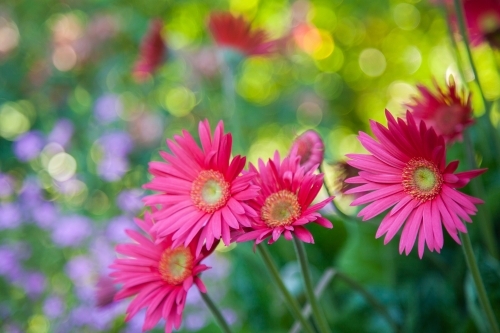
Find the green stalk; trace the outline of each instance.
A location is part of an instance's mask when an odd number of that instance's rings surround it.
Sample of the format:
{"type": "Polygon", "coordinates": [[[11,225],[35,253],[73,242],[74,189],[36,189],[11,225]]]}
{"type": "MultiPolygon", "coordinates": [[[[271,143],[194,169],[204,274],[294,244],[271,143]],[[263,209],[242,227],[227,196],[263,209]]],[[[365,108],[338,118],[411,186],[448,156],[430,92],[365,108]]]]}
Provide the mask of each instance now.
{"type": "MultiPolygon", "coordinates": [[[[486,209],[478,209],[477,218],[483,240],[490,254],[495,258],[499,258],[498,250],[493,230],[492,220],[488,210],[486,209]]],[[[474,155],[474,148],[468,131],[464,131],[463,136],[468,163],[471,169],[477,169],[478,167],[474,155]]],[[[476,178],[471,180],[471,186],[473,195],[482,199],[486,198],[484,186],[481,180],[476,178]]]]}
{"type": "Polygon", "coordinates": [[[313,314],[314,319],[318,328],[321,333],[329,333],[331,332],[325,317],[318,304],[314,291],[310,273],[309,268],[307,256],[303,245],[301,241],[295,237],[293,238],[294,242],[295,248],[300,265],[303,277],[306,294],[308,300],[311,306],[313,314]]]}
{"type": "Polygon", "coordinates": [[[200,292],[202,298],[214,317],[218,324],[222,332],[227,333],[231,333],[231,330],[228,324],[219,310],[215,304],[208,295],[209,294],[200,292]]]}
{"type": "MultiPolygon", "coordinates": [[[[466,29],[464,12],[459,0],[454,0],[454,4],[460,32],[462,36],[465,46],[468,61],[470,65],[476,82],[478,87],[479,93],[483,103],[485,112],[483,117],[487,127],[487,129],[493,139],[494,152],[500,152],[500,140],[498,132],[491,122],[491,107],[489,107],[489,103],[486,99],[481,85],[479,81],[478,73],[473,59],[471,50],[470,45],[470,40],[466,29]]],[[[500,168],[500,154],[496,154],[497,160],[497,164],[500,168]]]]}
{"type": "Polygon", "coordinates": [[[486,315],[492,333],[500,333],[499,328],[485,289],[477,264],[472,248],[471,242],[468,233],[460,233],[460,237],[463,244],[462,246],[468,268],[471,273],[476,287],[479,300],[482,308],[486,315]]]}
{"type": "Polygon", "coordinates": [[[313,333],[315,332],[311,325],[305,318],[300,311],[300,307],[298,303],[292,296],[284,284],[267,248],[264,244],[259,244],[257,248],[263,260],[265,265],[268,270],[281,293],[286,303],[296,320],[299,320],[302,326],[303,330],[307,333],[313,333]]]}
{"type": "MultiPolygon", "coordinates": [[[[315,296],[319,299],[323,292],[335,275],[336,271],[332,268],[328,268],[323,274],[314,291],[315,296]]],[[[312,311],[311,306],[308,302],[302,310],[302,313],[305,318],[308,318],[311,314],[312,311]]],[[[299,333],[300,329],[300,323],[296,321],[289,332],[290,333],[299,333]]]]}
{"type": "Polygon", "coordinates": [[[233,137],[233,152],[236,154],[244,154],[243,148],[245,145],[243,141],[243,137],[241,134],[241,126],[240,113],[236,108],[236,102],[235,79],[235,73],[239,63],[238,55],[227,51],[222,51],[223,75],[223,80],[222,84],[223,88],[223,94],[225,102],[225,107],[226,109],[223,114],[233,137]]]}

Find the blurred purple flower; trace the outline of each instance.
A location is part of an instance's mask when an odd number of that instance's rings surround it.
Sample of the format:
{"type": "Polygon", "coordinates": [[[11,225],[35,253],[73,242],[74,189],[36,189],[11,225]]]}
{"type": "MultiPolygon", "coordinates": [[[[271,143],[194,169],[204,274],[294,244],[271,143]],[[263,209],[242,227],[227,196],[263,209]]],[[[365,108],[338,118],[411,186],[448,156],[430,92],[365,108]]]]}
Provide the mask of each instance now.
{"type": "Polygon", "coordinates": [[[207,325],[208,321],[208,317],[206,313],[200,311],[200,312],[186,314],[183,323],[183,325],[187,331],[198,331],[200,330],[207,325]]]}
{"type": "Polygon", "coordinates": [[[10,196],[14,191],[14,180],[11,176],[6,174],[0,173],[0,198],[10,196]]]}
{"type": "Polygon", "coordinates": [[[238,318],[236,312],[231,309],[227,308],[221,310],[222,314],[226,321],[230,326],[234,325],[238,320],[238,318]]]}
{"type": "Polygon", "coordinates": [[[61,217],[59,221],[53,230],[52,234],[52,238],[55,244],[62,247],[75,247],[79,246],[81,242],[91,234],[91,223],[89,219],[85,217],[77,215],[61,217]]]}
{"type": "Polygon", "coordinates": [[[19,226],[22,222],[22,217],[21,212],[17,204],[13,203],[0,203],[0,230],[5,229],[13,229],[19,226]]]}
{"type": "Polygon", "coordinates": [[[76,284],[83,284],[87,280],[89,280],[94,270],[94,265],[92,261],[87,257],[82,255],[74,257],[68,261],[65,267],[65,271],[69,278],[76,284]]]}
{"type": "Polygon", "coordinates": [[[94,114],[97,120],[101,122],[106,124],[114,121],[121,115],[123,110],[123,106],[118,96],[113,94],[108,94],[102,96],[98,98],[94,107],[94,114]]]}
{"type": "Polygon", "coordinates": [[[92,241],[89,247],[91,254],[94,259],[94,263],[97,264],[96,270],[101,274],[107,275],[110,271],[109,266],[116,258],[116,253],[114,247],[104,235],[100,235],[96,237],[92,237],[92,241]]]}
{"type": "Polygon", "coordinates": [[[130,237],[126,235],[125,230],[128,229],[134,230],[136,229],[135,225],[133,221],[130,217],[122,216],[124,215],[115,217],[109,221],[108,226],[106,230],[106,235],[108,239],[114,242],[119,243],[124,243],[128,241],[130,237]]]}
{"type": "Polygon", "coordinates": [[[38,183],[37,179],[33,177],[30,177],[24,180],[23,186],[19,195],[19,201],[23,207],[25,206],[29,208],[32,208],[37,206],[43,201],[43,197],[41,188],[38,183]]]}
{"type": "MultiPolygon", "coordinates": [[[[125,329],[125,333],[135,333],[140,332],[142,331],[142,327],[145,320],[146,309],[142,309],[133,317],[127,322],[127,326],[125,329]]],[[[193,289],[195,288],[190,288],[193,289]]]]}
{"type": "Polygon", "coordinates": [[[143,191],[139,189],[128,189],[130,190],[125,190],[120,193],[117,198],[116,201],[117,206],[122,210],[133,215],[139,212],[144,206],[142,199],[143,191]]]}
{"type": "Polygon", "coordinates": [[[32,216],[34,221],[40,228],[47,229],[52,227],[57,218],[59,213],[57,207],[51,202],[42,202],[37,208],[32,211],[32,216]]]}
{"type": "Polygon", "coordinates": [[[105,134],[97,141],[104,151],[105,156],[109,156],[111,155],[120,157],[124,157],[130,153],[133,148],[133,143],[132,139],[128,133],[123,131],[116,131],[105,134]]]}
{"type": "Polygon", "coordinates": [[[20,327],[15,324],[11,323],[7,324],[5,325],[7,326],[4,326],[5,331],[3,332],[8,333],[23,333],[23,331],[20,327]]]}
{"type": "Polygon", "coordinates": [[[70,141],[74,131],[74,127],[72,122],[67,119],[60,119],[55,125],[48,137],[48,142],[54,142],[59,144],[65,148],[70,141]]]}
{"type": "Polygon", "coordinates": [[[27,296],[32,299],[36,298],[41,295],[45,288],[45,284],[46,280],[44,275],[39,272],[28,272],[23,274],[23,275],[20,279],[16,281],[16,284],[23,288],[27,296]]]}
{"type": "Polygon", "coordinates": [[[20,161],[25,162],[32,160],[38,156],[42,149],[44,144],[44,140],[42,134],[37,131],[30,131],[18,137],[14,143],[13,151],[16,156],[20,161]]]}
{"type": "Polygon", "coordinates": [[[127,172],[129,168],[129,164],[125,157],[112,156],[107,156],[102,160],[100,162],[98,166],[97,171],[100,177],[104,180],[110,182],[116,181],[121,179],[123,175],[127,172]]]}
{"type": "Polygon", "coordinates": [[[62,301],[60,297],[52,295],[46,299],[43,305],[43,311],[45,315],[46,316],[51,319],[54,319],[61,316],[64,312],[65,308],[64,302],[62,301]]]}
{"type": "Polygon", "coordinates": [[[0,249],[0,276],[4,276],[10,281],[15,281],[21,276],[22,272],[20,263],[19,258],[15,250],[10,247],[6,246],[2,246],[0,249]]]}

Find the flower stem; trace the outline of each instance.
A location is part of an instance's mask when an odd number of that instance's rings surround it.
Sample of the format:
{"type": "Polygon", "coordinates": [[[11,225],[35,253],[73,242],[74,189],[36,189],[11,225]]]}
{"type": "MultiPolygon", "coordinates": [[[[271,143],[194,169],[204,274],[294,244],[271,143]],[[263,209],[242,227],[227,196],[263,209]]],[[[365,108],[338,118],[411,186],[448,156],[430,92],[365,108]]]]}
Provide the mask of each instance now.
{"type": "Polygon", "coordinates": [[[234,139],[233,142],[233,150],[235,154],[244,154],[243,148],[245,145],[243,141],[243,137],[241,134],[242,129],[240,117],[240,113],[236,108],[235,74],[237,65],[222,55],[223,73],[223,80],[222,85],[225,103],[225,109],[224,116],[230,128],[231,133],[234,139]]]}
{"type": "MultiPolygon", "coordinates": [[[[460,0],[454,0],[454,5],[458,23],[459,29],[463,39],[465,46],[467,56],[467,60],[471,68],[476,82],[478,87],[479,94],[482,100],[484,108],[484,122],[492,138],[493,147],[495,152],[500,151],[500,140],[498,132],[491,122],[491,110],[490,103],[486,100],[484,92],[481,85],[479,81],[478,72],[473,59],[471,50],[470,45],[470,40],[466,29],[465,18],[464,12],[460,0]]],[[[497,158],[497,163],[500,167],[500,154],[495,154],[497,158]]]]}
{"type": "Polygon", "coordinates": [[[325,317],[320,308],[315,295],[310,274],[307,256],[303,245],[301,241],[295,237],[293,238],[294,242],[295,248],[302,272],[306,294],[308,300],[311,305],[312,310],[314,319],[318,328],[321,333],[329,333],[331,332],[329,328],[325,317]]]}
{"type": "Polygon", "coordinates": [[[214,317],[218,324],[222,332],[227,333],[231,333],[231,330],[228,324],[224,318],[222,314],[207,293],[204,293],[200,292],[202,298],[214,317]]]}
{"type": "MultiPolygon", "coordinates": [[[[492,221],[491,217],[487,209],[478,209],[477,218],[481,232],[481,235],[488,251],[494,258],[499,258],[498,250],[494,235],[492,221]]],[[[466,153],[470,169],[477,169],[478,167],[474,155],[474,148],[468,131],[464,131],[463,135],[466,153]]],[[[473,195],[480,198],[485,198],[485,191],[483,183],[480,179],[472,179],[471,184],[473,195]]]]}
{"type": "Polygon", "coordinates": [[[367,290],[359,283],[351,278],[347,275],[341,272],[336,271],[336,276],[347,284],[353,289],[357,291],[366,299],[368,303],[384,317],[391,326],[395,332],[399,332],[400,330],[399,326],[393,319],[383,304],[382,304],[367,290]]]}
{"type": "Polygon", "coordinates": [[[300,307],[298,303],[292,296],[284,284],[276,267],[266,246],[260,243],[257,248],[266,266],[283,297],[290,310],[296,319],[300,321],[303,329],[306,333],[313,333],[315,332],[311,325],[305,318],[300,311],[300,307]]]}
{"type": "Polygon", "coordinates": [[[491,333],[500,333],[500,331],[493,312],[491,305],[487,296],[483,281],[482,280],[477,264],[472,248],[471,242],[468,233],[460,233],[460,237],[463,244],[462,246],[468,268],[471,273],[476,287],[479,300],[482,308],[485,313],[491,329],[491,333]]]}
{"type": "MultiPolygon", "coordinates": [[[[335,270],[329,267],[323,274],[314,291],[315,296],[318,298],[321,296],[324,290],[336,274],[335,270]]],[[[308,302],[304,307],[302,311],[303,317],[308,318],[311,314],[311,306],[308,302]]],[[[289,332],[290,333],[299,333],[300,329],[300,323],[296,321],[289,332]]]]}

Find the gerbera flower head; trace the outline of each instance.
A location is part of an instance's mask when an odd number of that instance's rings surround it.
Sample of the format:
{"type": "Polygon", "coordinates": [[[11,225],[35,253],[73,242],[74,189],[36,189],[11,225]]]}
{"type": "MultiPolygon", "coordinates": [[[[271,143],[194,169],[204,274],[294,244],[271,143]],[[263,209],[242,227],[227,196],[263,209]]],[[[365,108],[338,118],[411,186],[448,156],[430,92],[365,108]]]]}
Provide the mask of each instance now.
{"type": "Polygon", "coordinates": [[[414,119],[418,122],[422,120],[429,126],[433,127],[438,135],[442,135],[447,143],[462,139],[462,133],[466,127],[473,123],[471,101],[470,94],[464,93],[460,96],[452,76],[449,83],[444,90],[438,86],[436,82],[434,83],[437,90],[434,94],[426,87],[422,85],[418,85],[421,96],[413,98],[413,103],[405,105],[413,114],[414,119]]]}
{"type": "Polygon", "coordinates": [[[421,259],[426,243],[429,250],[440,252],[443,246],[442,224],[456,242],[460,244],[457,230],[466,234],[467,230],[461,219],[472,223],[470,216],[477,212],[476,204],[484,203],[480,199],[469,196],[457,190],[465,185],[473,178],[483,173],[487,169],[481,169],[457,173],[458,161],[454,161],[446,165],[446,148],[443,136],[438,136],[433,128],[428,128],[424,121],[416,122],[411,112],[406,113],[406,122],[400,118],[396,119],[387,111],[388,128],[371,120],[370,125],[377,141],[362,131],[358,137],[362,145],[368,150],[369,154],[349,154],[349,164],[361,170],[359,175],[345,180],[349,183],[361,185],[346,192],[364,194],[352,202],[353,206],[369,204],[359,212],[358,216],[363,217],[363,221],[368,220],[390,209],[382,221],[376,233],[377,238],[385,235],[384,244],[388,243],[401,228],[403,229],[398,250],[409,254],[418,237],[418,252],[421,259]]]}
{"type": "Polygon", "coordinates": [[[290,150],[290,154],[297,154],[300,158],[300,165],[304,167],[308,171],[313,171],[317,169],[321,164],[323,160],[324,156],[324,144],[320,135],[316,131],[312,130],[308,130],[299,136],[295,139],[290,150]]]}
{"type": "Polygon", "coordinates": [[[241,16],[234,16],[233,14],[226,12],[222,12],[218,13],[212,13],[209,18],[208,27],[217,45],[222,48],[227,48],[247,56],[268,54],[272,52],[275,45],[274,41],[267,41],[267,35],[263,30],[257,29],[252,31],[249,23],[241,16]]]}
{"type": "Polygon", "coordinates": [[[160,65],[162,64],[167,53],[166,45],[162,37],[161,32],[163,27],[163,23],[159,18],[151,21],[149,29],[145,36],[144,36],[141,44],[139,57],[134,66],[132,75],[136,81],[141,82],[145,80],[148,76],[153,74],[160,65]]]}
{"type": "Polygon", "coordinates": [[[113,280],[106,275],[99,275],[95,290],[95,298],[97,307],[105,307],[110,304],[113,303],[115,294],[117,293],[117,290],[113,280]]]}
{"type": "Polygon", "coordinates": [[[358,175],[359,170],[351,165],[344,161],[340,161],[333,164],[333,172],[335,176],[334,183],[334,189],[335,193],[339,193],[343,195],[349,190],[356,187],[355,185],[346,182],[346,180],[350,178],[358,175]]]}
{"type": "Polygon", "coordinates": [[[494,42],[498,42],[498,36],[500,33],[500,3],[496,0],[463,0],[463,6],[467,27],[471,43],[476,46],[486,39],[494,46],[500,46],[494,42]]]}
{"type": "Polygon", "coordinates": [[[258,174],[254,181],[261,189],[259,196],[248,203],[257,213],[250,228],[246,228],[237,236],[236,241],[242,242],[255,239],[255,244],[258,244],[268,237],[271,237],[268,243],[272,244],[283,234],[286,240],[291,240],[293,235],[305,242],[314,243],[313,235],[303,226],[308,223],[313,222],[328,228],[332,228],[331,222],[321,216],[318,211],[334,198],[332,196],[316,204],[311,205],[321,188],[323,181],[323,174],[313,174],[300,166],[300,157],[295,155],[288,156],[281,161],[277,151],[273,157],[266,164],[260,159],[258,163],[258,169],[250,163],[250,170],[258,174]]]}
{"type": "Polygon", "coordinates": [[[152,181],[143,187],[160,192],[149,196],[144,199],[145,204],[149,206],[162,205],[163,208],[153,213],[156,222],[153,228],[160,240],[171,235],[174,247],[183,244],[187,247],[197,236],[197,254],[205,243],[207,250],[217,240],[222,239],[226,245],[230,244],[230,230],[250,225],[250,218],[257,213],[244,202],[257,197],[259,190],[258,186],[250,184],[255,175],[252,171],[241,175],[246,159],[238,155],[231,159],[232,135],[224,133],[222,120],[217,126],[212,137],[209,124],[207,120],[199,123],[200,148],[192,137],[186,130],[180,135],[176,135],[173,140],[166,140],[171,153],[159,152],[166,162],[151,162],[148,169],[153,176],[152,181]]]}
{"type": "Polygon", "coordinates": [[[182,315],[188,290],[195,284],[201,292],[206,293],[206,288],[198,275],[210,267],[199,263],[211,252],[203,252],[197,256],[195,252],[195,245],[174,247],[169,237],[158,243],[153,230],[153,215],[146,211],[144,220],[136,219],[136,223],[150,236],[146,237],[137,231],[127,230],[128,235],[135,243],[121,244],[117,246],[116,251],[125,256],[115,260],[110,267],[113,271],[110,275],[116,283],[122,284],[122,288],[115,296],[115,300],[120,300],[131,296],[135,296],[126,311],[127,314],[125,320],[129,321],[140,309],[147,308],[143,331],[153,329],[162,317],[166,322],[165,332],[170,333],[173,327],[179,328],[182,320],[182,315]]]}

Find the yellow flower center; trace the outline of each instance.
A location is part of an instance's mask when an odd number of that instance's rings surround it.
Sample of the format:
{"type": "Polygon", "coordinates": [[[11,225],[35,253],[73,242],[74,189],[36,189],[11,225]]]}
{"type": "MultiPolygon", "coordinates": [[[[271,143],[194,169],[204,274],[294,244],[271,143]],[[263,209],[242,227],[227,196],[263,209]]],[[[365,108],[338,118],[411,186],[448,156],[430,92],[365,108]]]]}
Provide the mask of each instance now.
{"type": "Polygon", "coordinates": [[[436,164],[425,159],[419,157],[411,159],[403,169],[402,180],[403,178],[402,184],[405,192],[414,198],[423,201],[427,201],[436,197],[441,191],[443,181],[443,177],[436,164]]]}
{"type": "Polygon", "coordinates": [[[162,254],[159,264],[159,271],[161,276],[165,282],[171,285],[177,285],[183,282],[188,276],[192,275],[192,271],[194,264],[194,258],[189,249],[182,247],[177,248],[173,249],[167,248],[162,254]]]}
{"type": "Polygon", "coordinates": [[[220,172],[212,170],[202,170],[191,186],[191,198],[194,204],[198,209],[207,213],[212,213],[225,205],[230,197],[230,185],[224,178],[224,177],[220,172]]]}
{"type": "Polygon", "coordinates": [[[287,190],[281,190],[281,191],[274,193],[267,197],[261,211],[261,217],[268,227],[286,226],[291,224],[301,215],[301,208],[298,202],[297,196],[293,193],[287,190]]]}

